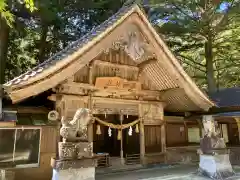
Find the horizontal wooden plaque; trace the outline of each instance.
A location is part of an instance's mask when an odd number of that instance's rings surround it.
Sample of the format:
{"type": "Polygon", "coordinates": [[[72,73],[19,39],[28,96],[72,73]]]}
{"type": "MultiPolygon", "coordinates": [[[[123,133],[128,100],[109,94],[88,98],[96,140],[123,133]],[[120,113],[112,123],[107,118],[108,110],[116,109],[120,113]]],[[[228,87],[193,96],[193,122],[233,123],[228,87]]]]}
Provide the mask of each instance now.
{"type": "Polygon", "coordinates": [[[124,89],[128,90],[132,89],[137,90],[141,90],[141,84],[139,82],[135,81],[130,81],[123,79],[119,77],[98,77],[96,80],[95,87],[105,89],[110,89],[108,88],[117,89],[124,89]]]}

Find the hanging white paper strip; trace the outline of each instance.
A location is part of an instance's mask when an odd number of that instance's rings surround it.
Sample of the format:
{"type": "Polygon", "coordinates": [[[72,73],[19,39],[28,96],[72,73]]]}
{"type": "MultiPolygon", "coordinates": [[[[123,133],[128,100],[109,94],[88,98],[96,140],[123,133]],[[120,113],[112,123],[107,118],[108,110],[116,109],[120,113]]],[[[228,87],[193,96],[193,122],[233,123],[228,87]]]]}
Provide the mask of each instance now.
{"type": "Polygon", "coordinates": [[[132,136],[132,127],[130,126],[128,134],[130,135],[128,136],[132,136]]]}
{"type": "Polygon", "coordinates": [[[112,135],[112,131],[110,127],[108,129],[108,134],[110,138],[112,135]]]}

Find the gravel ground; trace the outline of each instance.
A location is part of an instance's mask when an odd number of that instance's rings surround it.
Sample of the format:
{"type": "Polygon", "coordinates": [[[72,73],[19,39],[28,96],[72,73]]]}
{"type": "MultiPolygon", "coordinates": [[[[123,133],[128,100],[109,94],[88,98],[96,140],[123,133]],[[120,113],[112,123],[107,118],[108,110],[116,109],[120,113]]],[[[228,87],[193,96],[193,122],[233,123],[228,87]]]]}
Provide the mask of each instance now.
{"type": "MultiPolygon", "coordinates": [[[[139,170],[122,172],[120,173],[115,173],[104,175],[98,175],[96,176],[96,180],[209,180],[209,178],[199,176],[196,174],[197,170],[197,166],[189,166],[183,165],[181,166],[173,167],[169,168],[163,167],[165,168],[152,168],[139,170]]],[[[236,173],[236,176],[231,178],[227,178],[227,180],[240,180],[240,173],[236,173]]],[[[238,169],[235,169],[236,172],[240,172],[238,167],[238,169]]]]}

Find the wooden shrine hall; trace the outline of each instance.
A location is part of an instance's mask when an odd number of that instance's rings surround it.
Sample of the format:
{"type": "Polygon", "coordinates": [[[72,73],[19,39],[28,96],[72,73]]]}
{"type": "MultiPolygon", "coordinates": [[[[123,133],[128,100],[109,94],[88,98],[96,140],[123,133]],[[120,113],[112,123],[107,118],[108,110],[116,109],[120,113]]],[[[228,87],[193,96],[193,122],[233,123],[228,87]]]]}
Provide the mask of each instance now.
{"type": "MultiPolygon", "coordinates": [[[[70,121],[77,109],[82,107],[89,108],[98,120],[89,127],[89,142],[93,142],[94,152],[99,155],[107,153],[111,157],[119,158],[123,164],[127,162],[131,163],[131,158],[127,159],[126,157],[133,157],[138,155],[142,164],[146,164],[154,160],[158,162],[167,162],[166,153],[166,131],[167,118],[181,114],[207,111],[214,105],[208,98],[196,85],[183,69],[178,61],[155,30],[140,7],[137,4],[121,8],[116,14],[81,38],[33,69],[8,82],[4,86],[6,91],[14,104],[26,101],[30,98],[36,97],[47,92],[46,101],[51,100],[54,104],[53,110],[57,111],[60,115],[59,122],[62,116],[67,117],[70,121]]],[[[42,138],[42,145],[44,140],[54,138],[48,133],[48,137],[42,138]]],[[[55,134],[55,140],[59,141],[58,135],[55,134]]],[[[50,162],[50,157],[44,161],[50,162]]],[[[54,128],[59,129],[59,125],[54,128]]]]}

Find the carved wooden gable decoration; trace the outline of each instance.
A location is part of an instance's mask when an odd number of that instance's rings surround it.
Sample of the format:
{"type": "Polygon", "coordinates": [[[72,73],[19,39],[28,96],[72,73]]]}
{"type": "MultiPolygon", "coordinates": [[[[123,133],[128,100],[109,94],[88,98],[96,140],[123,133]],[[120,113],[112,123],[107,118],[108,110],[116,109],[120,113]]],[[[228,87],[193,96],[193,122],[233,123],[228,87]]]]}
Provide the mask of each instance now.
{"type": "MultiPolygon", "coordinates": [[[[155,57],[155,55],[154,50],[150,43],[147,40],[142,34],[139,29],[136,25],[133,24],[128,27],[128,31],[123,32],[123,34],[119,36],[119,38],[115,40],[110,48],[117,50],[120,49],[126,50],[125,51],[137,64],[139,64],[150,59],[156,58],[155,57]]],[[[109,49],[106,49],[106,52],[109,52],[109,49]]]]}

